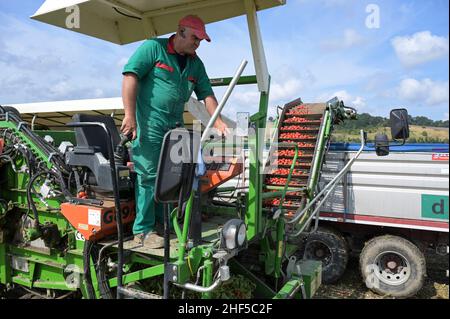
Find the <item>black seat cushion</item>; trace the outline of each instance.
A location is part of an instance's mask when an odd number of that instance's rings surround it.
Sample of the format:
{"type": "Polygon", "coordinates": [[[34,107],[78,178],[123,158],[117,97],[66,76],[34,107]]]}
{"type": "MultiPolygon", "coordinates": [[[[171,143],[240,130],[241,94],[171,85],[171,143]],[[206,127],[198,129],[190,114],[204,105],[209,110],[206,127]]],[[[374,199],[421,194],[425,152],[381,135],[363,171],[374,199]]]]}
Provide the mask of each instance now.
{"type": "MultiPolygon", "coordinates": [[[[103,128],[99,127],[76,127],[75,130],[75,136],[77,144],[77,147],[81,147],[94,148],[96,152],[101,152],[106,159],[109,160],[108,151],[108,145],[107,147],[108,140],[107,136],[103,128]]],[[[120,143],[120,135],[112,117],[103,115],[75,114],[72,118],[74,122],[99,122],[104,123],[109,130],[111,134],[113,140],[113,144],[114,150],[116,146],[120,143]]]]}

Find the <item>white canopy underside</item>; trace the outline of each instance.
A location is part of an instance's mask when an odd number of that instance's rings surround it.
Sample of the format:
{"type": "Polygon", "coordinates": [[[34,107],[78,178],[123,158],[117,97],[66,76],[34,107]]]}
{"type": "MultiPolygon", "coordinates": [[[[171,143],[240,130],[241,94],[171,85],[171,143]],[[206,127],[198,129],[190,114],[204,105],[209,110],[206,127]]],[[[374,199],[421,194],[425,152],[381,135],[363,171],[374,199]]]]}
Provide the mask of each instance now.
{"type": "MultiPolygon", "coordinates": [[[[11,105],[19,111],[23,120],[30,123],[34,123],[35,128],[43,127],[54,130],[66,130],[65,124],[71,121],[74,114],[79,113],[98,115],[113,115],[116,125],[120,127],[124,114],[122,100],[119,96],[118,98],[90,99],[34,103],[18,104],[11,105]]],[[[200,120],[204,126],[208,123],[210,116],[206,110],[204,104],[191,97],[185,107],[184,116],[184,122],[186,126],[191,126],[194,120],[200,120]]],[[[229,127],[235,127],[235,122],[222,114],[222,117],[229,127]]]]}
{"type": "MultiPolygon", "coordinates": [[[[269,78],[256,12],[262,10],[286,4],[286,0],[46,0],[31,18],[42,22],[118,44],[126,44],[174,32],[176,31],[179,19],[188,14],[195,14],[201,17],[205,23],[211,23],[243,15],[247,16],[250,38],[252,47],[259,92],[268,92],[269,78]]],[[[24,120],[31,121],[35,117],[34,124],[41,124],[53,129],[64,126],[75,113],[102,114],[110,115],[113,113],[118,126],[123,117],[122,101],[119,97],[109,99],[101,99],[51,102],[14,105],[22,114],[24,120]]],[[[199,119],[205,124],[210,118],[202,104],[196,100],[191,98],[185,109],[184,118],[185,124],[189,125],[195,119],[199,119]]],[[[235,127],[234,122],[222,116],[230,127],[235,127]]]]}
{"type": "MultiPolygon", "coordinates": [[[[125,44],[153,37],[175,32],[180,18],[188,14],[195,14],[202,18],[205,23],[211,23],[246,14],[245,0],[123,0],[47,0],[31,18],[46,23],[98,38],[118,44],[125,44]],[[74,24],[75,20],[73,15],[76,11],[70,7],[76,5],[79,10],[79,29],[74,24]]],[[[253,0],[257,11],[285,4],[286,0],[253,0]]]]}

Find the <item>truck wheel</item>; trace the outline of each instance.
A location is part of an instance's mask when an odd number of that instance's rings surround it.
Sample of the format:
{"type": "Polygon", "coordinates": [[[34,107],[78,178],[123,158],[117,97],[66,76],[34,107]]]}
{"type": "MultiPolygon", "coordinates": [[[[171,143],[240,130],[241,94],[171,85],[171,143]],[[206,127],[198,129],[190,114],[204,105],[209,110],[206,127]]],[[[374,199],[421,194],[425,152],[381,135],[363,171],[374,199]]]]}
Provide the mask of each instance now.
{"type": "Polygon", "coordinates": [[[376,237],[367,242],[360,255],[360,270],[367,287],[378,294],[402,298],[410,297],[414,295],[422,288],[426,273],[426,262],[423,253],[411,242],[401,237],[389,235],[376,237]]]}
{"type": "Polygon", "coordinates": [[[347,243],[344,237],[338,232],[332,229],[328,228],[319,227],[317,231],[309,235],[306,242],[304,254],[304,259],[309,259],[322,261],[322,282],[325,284],[333,283],[340,279],[345,272],[348,261],[349,251],[347,243]]]}

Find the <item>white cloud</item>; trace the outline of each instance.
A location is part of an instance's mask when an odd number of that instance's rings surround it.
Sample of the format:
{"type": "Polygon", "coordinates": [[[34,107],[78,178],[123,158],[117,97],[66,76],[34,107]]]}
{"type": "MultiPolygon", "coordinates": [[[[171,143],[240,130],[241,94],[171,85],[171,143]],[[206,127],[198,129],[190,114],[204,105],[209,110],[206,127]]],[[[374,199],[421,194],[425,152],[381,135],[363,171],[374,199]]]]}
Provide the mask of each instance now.
{"type": "Polygon", "coordinates": [[[422,80],[417,80],[412,78],[408,78],[401,81],[398,91],[400,98],[410,101],[420,103],[424,103],[429,106],[437,105],[449,102],[449,81],[444,82],[434,81],[427,78],[422,80]]]}
{"type": "Polygon", "coordinates": [[[323,41],[321,44],[322,49],[329,50],[336,50],[347,49],[364,43],[365,42],[364,37],[359,34],[356,30],[352,29],[345,29],[342,37],[335,39],[323,41]]]}
{"type": "Polygon", "coordinates": [[[121,71],[122,67],[115,61],[121,62],[120,58],[128,55],[129,48],[116,46],[93,39],[79,39],[78,36],[67,31],[63,31],[48,27],[39,28],[28,22],[0,13],[0,19],[3,23],[0,27],[0,68],[2,75],[0,79],[0,100],[4,103],[18,103],[103,97],[120,95],[121,71]]]}
{"type": "Polygon", "coordinates": [[[413,36],[396,37],[391,41],[396,53],[402,64],[409,67],[413,66],[437,59],[449,54],[449,38],[432,35],[430,31],[417,32],[413,36]]]}
{"type": "Polygon", "coordinates": [[[286,101],[298,95],[302,88],[302,82],[297,78],[291,78],[282,83],[274,83],[271,87],[270,97],[270,101],[275,102],[282,100],[282,101],[286,101]]]}
{"type": "Polygon", "coordinates": [[[56,97],[68,95],[71,91],[71,86],[65,81],[61,81],[52,86],[49,91],[50,91],[50,93],[56,97]]]}
{"type": "Polygon", "coordinates": [[[341,91],[336,92],[328,96],[327,100],[329,100],[335,97],[338,97],[339,99],[344,101],[344,103],[349,103],[350,100],[352,100],[352,96],[345,90],[341,90],[341,91]]]}
{"type": "Polygon", "coordinates": [[[322,102],[327,101],[335,97],[337,97],[344,102],[345,105],[348,106],[355,107],[358,111],[366,107],[366,99],[360,96],[355,96],[351,94],[345,90],[341,90],[329,95],[328,93],[320,95],[319,97],[315,99],[318,102],[322,102]]]}
{"type": "Polygon", "coordinates": [[[449,120],[449,112],[445,112],[447,113],[444,113],[444,121],[447,120],[449,120]]]}
{"type": "Polygon", "coordinates": [[[359,109],[361,109],[365,107],[366,105],[365,99],[359,96],[357,97],[350,103],[354,106],[359,109]]]}
{"type": "MultiPolygon", "coordinates": [[[[229,101],[224,109],[224,113],[233,119],[235,118],[235,113],[239,111],[254,113],[258,111],[260,95],[256,87],[245,89],[247,88],[242,87],[240,88],[236,88],[232,94],[229,101]]],[[[281,82],[274,81],[271,85],[269,100],[269,113],[272,113],[275,109],[275,105],[283,105],[290,101],[299,97],[300,96],[303,85],[302,81],[298,78],[291,77],[281,82]]]]}

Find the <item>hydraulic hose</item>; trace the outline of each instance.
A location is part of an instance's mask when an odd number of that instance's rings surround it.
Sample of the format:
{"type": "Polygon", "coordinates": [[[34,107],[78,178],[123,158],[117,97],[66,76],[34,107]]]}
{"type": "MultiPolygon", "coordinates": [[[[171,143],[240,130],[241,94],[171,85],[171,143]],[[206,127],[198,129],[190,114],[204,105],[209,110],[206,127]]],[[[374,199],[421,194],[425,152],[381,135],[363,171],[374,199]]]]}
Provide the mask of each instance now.
{"type": "Polygon", "coordinates": [[[88,240],[87,239],[84,243],[83,255],[84,277],[84,278],[87,294],[88,299],[95,299],[95,293],[92,282],[90,268],[90,264],[91,250],[93,246],[93,242],[88,240]]]}
{"type": "Polygon", "coordinates": [[[103,248],[101,248],[99,253],[94,263],[96,266],[97,279],[98,281],[100,294],[102,299],[113,299],[114,297],[111,288],[109,287],[108,280],[106,274],[106,263],[104,258],[102,258],[102,254],[103,248]]]}
{"type": "Polygon", "coordinates": [[[35,204],[32,197],[31,190],[33,184],[38,177],[48,173],[44,172],[40,172],[31,177],[28,183],[27,188],[27,194],[28,208],[31,208],[35,220],[34,223],[34,228],[38,231],[40,230],[39,217],[35,204]]]}

